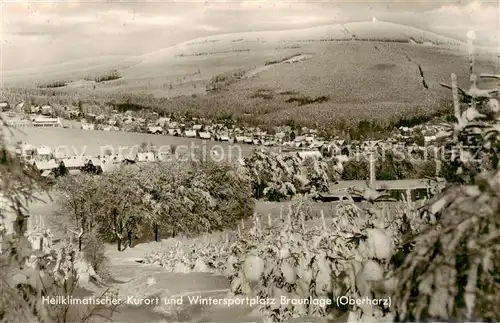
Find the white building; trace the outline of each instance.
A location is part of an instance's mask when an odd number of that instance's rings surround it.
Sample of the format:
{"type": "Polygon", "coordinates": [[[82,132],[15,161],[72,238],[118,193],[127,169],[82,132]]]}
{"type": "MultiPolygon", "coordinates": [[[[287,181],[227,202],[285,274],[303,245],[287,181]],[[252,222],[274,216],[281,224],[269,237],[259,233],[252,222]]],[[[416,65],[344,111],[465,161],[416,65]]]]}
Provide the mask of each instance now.
{"type": "Polygon", "coordinates": [[[438,138],[435,136],[424,136],[424,141],[427,142],[431,142],[436,140],[438,138]]]}
{"type": "Polygon", "coordinates": [[[15,128],[19,128],[28,126],[28,124],[27,120],[21,119],[5,119],[5,122],[7,126],[15,128]]]}
{"type": "Polygon", "coordinates": [[[207,139],[205,140],[211,139],[211,133],[209,132],[199,132],[199,137],[202,139],[207,139]]]}
{"type": "Polygon", "coordinates": [[[115,126],[106,126],[101,129],[104,131],[119,131],[119,128],[115,126]]]}
{"type": "Polygon", "coordinates": [[[322,157],[322,153],[316,150],[312,150],[314,151],[301,151],[297,152],[298,157],[302,159],[311,158],[321,159],[322,157]]]}
{"type": "Polygon", "coordinates": [[[167,131],[169,135],[174,136],[180,136],[182,133],[181,129],[177,129],[179,128],[175,129],[168,129],[167,131]]]}
{"type": "Polygon", "coordinates": [[[88,123],[83,123],[81,126],[82,129],[85,130],[95,130],[94,124],[88,123]]]}
{"type": "Polygon", "coordinates": [[[79,170],[85,166],[85,161],[83,156],[72,156],[74,157],[70,157],[62,159],[61,160],[64,164],[65,167],[69,170],[79,170]]]}
{"type": "Polygon", "coordinates": [[[192,130],[186,130],[184,134],[185,137],[190,138],[195,138],[196,136],[196,131],[192,130]]]}
{"type": "Polygon", "coordinates": [[[230,139],[228,135],[226,134],[221,135],[219,137],[219,141],[228,142],[230,141],[230,139]]]}
{"type": "Polygon", "coordinates": [[[41,172],[43,172],[49,170],[53,170],[59,167],[59,164],[53,159],[51,159],[47,161],[42,161],[38,160],[34,162],[33,166],[34,166],[41,172]]]}
{"type": "Polygon", "coordinates": [[[41,107],[41,112],[43,115],[47,115],[48,116],[52,114],[53,110],[51,106],[50,105],[46,105],[41,107]]]}
{"type": "Polygon", "coordinates": [[[53,157],[53,152],[51,148],[46,146],[41,146],[37,148],[36,147],[35,158],[38,160],[43,160],[47,161],[52,159],[53,157]]]}
{"type": "Polygon", "coordinates": [[[155,134],[162,134],[163,132],[163,128],[160,126],[156,127],[149,127],[148,129],[148,133],[155,134]]]}
{"type": "Polygon", "coordinates": [[[36,127],[54,128],[58,128],[62,127],[62,124],[60,118],[35,118],[33,121],[33,126],[36,127]]]}
{"type": "Polygon", "coordinates": [[[33,104],[30,108],[31,113],[33,114],[37,114],[41,112],[41,107],[39,106],[35,106],[33,104]]]}

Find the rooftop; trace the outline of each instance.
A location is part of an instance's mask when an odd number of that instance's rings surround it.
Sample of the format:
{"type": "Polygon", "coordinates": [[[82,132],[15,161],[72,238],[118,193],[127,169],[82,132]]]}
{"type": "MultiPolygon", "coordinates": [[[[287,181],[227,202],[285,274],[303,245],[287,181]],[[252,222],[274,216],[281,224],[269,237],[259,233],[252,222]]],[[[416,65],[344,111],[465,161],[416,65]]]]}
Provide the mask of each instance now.
{"type": "MultiPolygon", "coordinates": [[[[385,181],[381,180],[377,180],[375,183],[377,189],[399,190],[414,189],[426,189],[429,185],[429,179],[406,179],[404,180],[389,180],[385,181]]],[[[367,182],[363,180],[354,180],[350,181],[339,181],[338,183],[331,186],[332,191],[343,190],[348,188],[353,187],[360,189],[368,188],[367,182]]]]}

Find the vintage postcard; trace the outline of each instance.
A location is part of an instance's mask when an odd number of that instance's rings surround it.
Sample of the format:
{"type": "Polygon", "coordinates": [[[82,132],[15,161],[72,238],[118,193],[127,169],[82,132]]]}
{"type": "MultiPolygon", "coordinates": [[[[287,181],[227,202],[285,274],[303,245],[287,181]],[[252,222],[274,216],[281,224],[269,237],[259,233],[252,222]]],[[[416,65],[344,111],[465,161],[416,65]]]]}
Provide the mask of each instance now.
{"type": "Polygon", "coordinates": [[[500,320],[498,284],[500,277],[500,1],[439,0],[333,1],[160,1],[0,0],[0,266],[0,322],[415,322],[496,322],[500,320]]]}

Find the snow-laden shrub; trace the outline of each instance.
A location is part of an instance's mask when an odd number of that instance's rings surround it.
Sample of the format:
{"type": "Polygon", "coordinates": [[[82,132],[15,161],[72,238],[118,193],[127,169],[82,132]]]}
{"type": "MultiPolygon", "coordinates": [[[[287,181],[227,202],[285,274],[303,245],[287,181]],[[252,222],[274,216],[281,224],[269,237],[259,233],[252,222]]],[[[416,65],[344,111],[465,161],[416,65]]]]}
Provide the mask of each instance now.
{"type": "Polygon", "coordinates": [[[170,272],[211,272],[223,275],[228,275],[232,274],[232,270],[231,255],[239,255],[235,245],[237,239],[237,235],[228,235],[225,241],[218,243],[198,241],[194,241],[190,243],[178,243],[174,245],[168,246],[152,253],[144,258],[144,263],[159,265],[170,272]]]}
{"type": "Polygon", "coordinates": [[[81,231],[80,240],[82,244],[95,230],[104,241],[117,243],[118,249],[122,251],[122,244],[126,243],[132,248],[134,239],[139,239],[144,232],[157,241],[163,237],[181,234],[196,234],[233,228],[239,220],[253,213],[254,201],[251,196],[250,180],[247,175],[228,163],[207,161],[193,161],[180,159],[166,162],[161,161],[130,165],[124,165],[111,172],[99,176],[83,175],[60,180],[57,186],[60,221],[66,228],[70,228],[74,231],[81,231]]]}
{"type": "Polygon", "coordinates": [[[385,282],[385,276],[391,267],[389,259],[393,256],[401,240],[401,228],[406,223],[398,209],[390,210],[379,208],[364,210],[348,202],[339,203],[334,219],[313,218],[310,205],[306,199],[301,198],[289,208],[288,214],[264,226],[259,217],[254,217],[253,225],[248,231],[229,234],[225,241],[217,243],[205,243],[201,241],[188,244],[179,244],[157,251],[146,258],[144,262],[159,264],[169,271],[178,272],[209,271],[225,275],[230,279],[232,296],[254,296],[276,300],[275,304],[261,304],[258,309],[271,320],[278,321],[308,316],[330,316],[334,318],[350,313],[351,317],[363,320],[392,320],[394,316],[382,305],[363,307],[353,305],[337,307],[334,296],[343,295],[354,298],[371,297],[375,286],[393,284],[393,280],[385,282]],[[283,298],[289,302],[282,303],[283,298]]]}
{"type": "Polygon", "coordinates": [[[323,192],[327,191],[330,180],[327,174],[328,170],[328,165],[324,162],[312,157],[301,159],[296,153],[277,153],[263,149],[253,151],[251,155],[245,159],[245,167],[252,181],[252,188],[255,197],[275,201],[286,200],[291,198],[297,194],[301,194],[315,192],[323,192]]]}
{"type": "Polygon", "coordinates": [[[390,258],[394,252],[395,240],[391,237],[398,235],[398,231],[386,233],[390,220],[377,218],[375,213],[366,212],[348,203],[340,205],[335,218],[330,221],[322,217],[317,225],[307,224],[305,218],[308,213],[308,205],[301,201],[292,207],[286,217],[269,226],[263,227],[258,220],[249,232],[244,234],[239,243],[239,255],[233,261],[234,274],[229,276],[233,295],[252,296],[276,300],[274,304],[259,305],[260,310],[273,321],[283,321],[288,319],[309,316],[337,316],[351,311],[363,320],[385,318],[391,320],[389,316],[382,314],[388,309],[381,306],[362,308],[351,306],[344,308],[337,308],[335,296],[342,295],[358,298],[371,295],[371,284],[383,280],[390,258]],[[363,245],[369,247],[369,253],[361,250],[363,245]]]}
{"type": "Polygon", "coordinates": [[[403,264],[396,273],[399,283],[395,297],[397,311],[400,321],[432,319],[477,320],[496,321],[500,316],[497,304],[500,299],[496,290],[500,276],[500,188],[499,173],[495,179],[478,179],[476,185],[449,188],[431,205],[429,211],[437,215],[438,222],[415,237],[413,250],[406,258],[403,264]]]}

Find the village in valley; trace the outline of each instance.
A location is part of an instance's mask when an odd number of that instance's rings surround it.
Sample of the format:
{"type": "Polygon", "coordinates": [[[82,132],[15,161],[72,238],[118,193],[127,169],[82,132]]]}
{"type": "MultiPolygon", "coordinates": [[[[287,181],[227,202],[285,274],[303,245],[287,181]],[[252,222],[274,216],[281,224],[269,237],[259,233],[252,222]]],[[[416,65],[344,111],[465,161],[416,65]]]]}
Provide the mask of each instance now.
{"type": "MultiPolygon", "coordinates": [[[[78,107],[66,107],[55,109],[50,105],[25,107],[25,101],[13,105],[3,101],[0,105],[4,122],[11,127],[21,129],[25,127],[60,128],[76,128],[89,131],[121,131],[215,141],[223,143],[249,145],[271,149],[277,149],[284,153],[294,153],[303,159],[310,157],[335,159],[339,165],[353,159],[366,158],[369,152],[377,150],[409,152],[439,152],[439,136],[446,137],[445,128],[437,122],[395,129],[392,135],[384,139],[350,140],[343,138],[335,138],[321,137],[316,129],[301,128],[293,129],[289,126],[276,127],[271,134],[256,127],[246,127],[233,124],[218,123],[204,119],[179,117],[161,117],[156,113],[141,112],[141,117],[132,112],[119,113],[113,109],[110,115],[83,113],[78,107]]],[[[52,147],[42,146],[36,147],[27,142],[18,142],[17,152],[19,156],[33,163],[44,178],[54,178],[60,165],[64,165],[70,175],[88,171],[100,173],[111,170],[122,163],[149,162],[165,159],[175,153],[174,148],[170,151],[157,152],[149,143],[142,143],[140,148],[128,154],[112,154],[108,152],[102,156],[83,155],[79,156],[66,155],[68,151],[54,151],[52,147]]]]}

